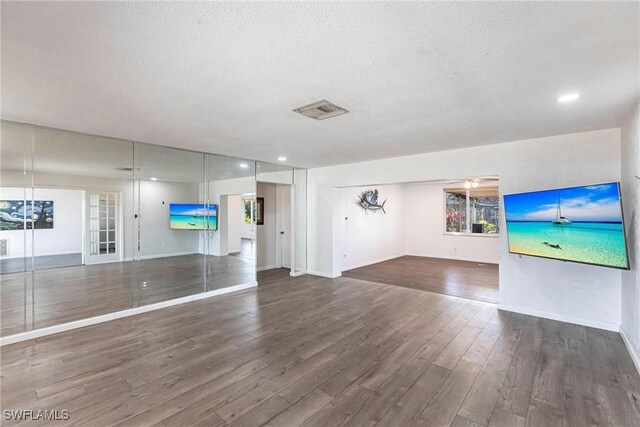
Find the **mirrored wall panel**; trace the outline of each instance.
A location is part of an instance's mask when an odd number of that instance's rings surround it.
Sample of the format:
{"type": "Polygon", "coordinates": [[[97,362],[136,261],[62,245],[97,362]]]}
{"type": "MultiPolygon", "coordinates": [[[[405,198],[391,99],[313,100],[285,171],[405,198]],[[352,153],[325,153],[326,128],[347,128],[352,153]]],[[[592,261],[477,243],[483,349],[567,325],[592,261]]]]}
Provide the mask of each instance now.
{"type": "Polygon", "coordinates": [[[293,172],[294,208],[294,225],[295,223],[294,231],[295,249],[294,272],[300,274],[306,272],[307,268],[307,169],[295,168],[293,172]]]}
{"type": "Polygon", "coordinates": [[[0,163],[0,282],[1,335],[5,336],[240,285],[256,285],[256,270],[286,269],[296,273],[306,271],[306,170],[249,160],[8,122],[1,122],[2,139],[0,163]]]}
{"type": "Polygon", "coordinates": [[[31,219],[28,215],[28,208],[32,201],[33,178],[32,169],[33,128],[19,124],[1,123],[0,163],[0,334],[9,335],[31,329],[33,317],[32,272],[33,260],[31,253],[33,234],[31,227],[31,219]]]}
{"type": "Polygon", "coordinates": [[[256,282],[256,254],[255,195],[256,191],[255,170],[255,162],[244,159],[208,154],[206,157],[207,187],[205,203],[209,208],[210,223],[201,246],[205,248],[206,257],[207,291],[237,285],[256,282]]]}
{"type": "Polygon", "coordinates": [[[257,162],[256,176],[257,184],[257,203],[258,209],[257,234],[258,239],[257,250],[257,271],[264,271],[278,269],[292,269],[294,264],[294,220],[293,211],[294,207],[293,168],[286,166],[261,162],[257,162]]]}
{"type": "Polygon", "coordinates": [[[135,302],[140,305],[145,305],[200,293],[205,290],[204,254],[200,246],[201,241],[208,228],[206,206],[202,204],[205,172],[204,154],[147,144],[135,144],[135,197],[136,203],[134,215],[137,224],[139,243],[135,259],[136,285],[135,302]]]}
{"type": "Polygon", "coordinates": [[[124,254],[133,252],[133,240],[131,224],[127,228],[124,216],[127,207],[130,211],[133,191],[132,172],[133,146],[132,142],[35,127],[33,154],[33,195],[32,212],[33,216],[34,304],[34,329],[131,308],[133,267],[124,254]]]}

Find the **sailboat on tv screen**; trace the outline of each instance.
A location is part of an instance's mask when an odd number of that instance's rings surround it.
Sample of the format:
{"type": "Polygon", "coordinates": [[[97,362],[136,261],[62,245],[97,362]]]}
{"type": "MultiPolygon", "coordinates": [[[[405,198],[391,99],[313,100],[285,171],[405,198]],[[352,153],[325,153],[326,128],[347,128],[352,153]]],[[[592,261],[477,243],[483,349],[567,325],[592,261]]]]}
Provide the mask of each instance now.
{"type": "Polygon", "coordinates": [[[572,225],[572,222],[568,219],[566,217],[562,216],[561,205],[561,199],[559,195],[558,197],[556,217],[556,218],[552,223],[552,224],[560,226],[572,225]]]}

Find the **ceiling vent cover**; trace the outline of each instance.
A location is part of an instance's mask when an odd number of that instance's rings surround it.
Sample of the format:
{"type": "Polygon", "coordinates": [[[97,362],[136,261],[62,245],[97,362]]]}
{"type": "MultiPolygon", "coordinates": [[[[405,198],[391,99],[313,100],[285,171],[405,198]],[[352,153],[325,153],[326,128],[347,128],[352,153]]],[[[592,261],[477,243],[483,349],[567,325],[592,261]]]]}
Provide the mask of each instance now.
{"type": "Polygon", "coordinates": [[[312,118],[317,120],[321,120],[333,117],[344,114],[349,112],[349,111],[330,102],[325,100],[321,100],[292,110],[307,117],[312,118]]]}

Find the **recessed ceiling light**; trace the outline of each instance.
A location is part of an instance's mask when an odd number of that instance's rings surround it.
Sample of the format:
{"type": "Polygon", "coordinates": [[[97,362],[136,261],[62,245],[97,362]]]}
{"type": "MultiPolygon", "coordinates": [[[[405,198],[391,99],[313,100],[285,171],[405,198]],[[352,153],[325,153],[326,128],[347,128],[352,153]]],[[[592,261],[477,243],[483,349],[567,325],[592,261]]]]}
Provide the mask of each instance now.
{"type": "Polygon", "coordinates": [[[287,160],[287,157],[283,156],[279,156],[278,158],[278,162],[279,161],[283,162],[287,160]]]}
{"type": "Polygon", "coordinates": [[[155,177],[151,177],[150,180],[152,181],[156,181],[159,179],[155,177]]]}
{"type": "Polygon", "coordinates": [[[244,169],[248,168],[248,164],[246,163],[241,163],[239,166],[244,169]]]}
{"type": "Polygon", "coordinates": [[[576,100],[580,98],[580,94],[578,93],[570,93],[572,94],[568,94],[558,97],[557,100],[558,102],[562,102],[562,103],[576,100]]]}

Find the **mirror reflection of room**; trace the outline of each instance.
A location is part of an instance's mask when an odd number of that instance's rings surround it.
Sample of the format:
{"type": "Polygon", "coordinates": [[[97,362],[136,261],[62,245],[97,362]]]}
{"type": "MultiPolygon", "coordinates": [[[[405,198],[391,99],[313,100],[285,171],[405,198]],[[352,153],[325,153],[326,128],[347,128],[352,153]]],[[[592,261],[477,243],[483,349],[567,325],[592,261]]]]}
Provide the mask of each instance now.
{"type": "Polygon", "coordinates": [[[281,277],[285,277],[291,274],[294,263],[294,232],[292,210],[294,205],[293,168],[281,165],[258,162],[256,171],[257,189],[257,209],[258,213],[257,226],[257,260],[258,282],[264,284],[281,277]]]}
{"type": "Polygon", "coordinates": [[[206,159],[206,203],[217,207],[218,215],[218,228],[211,228],[204,234],[201,244],[206,255],[206,290],[210,291],[231,286],[256,282],[256,265],[255,256],[256,242],[255,219],[251,209],[255,207],[256,182],[255,177],[255,162],[244,159],[207,154],[206,159]]]}
{"type": "Polygon", "coordinates": [[[0,190],[0,263],[2,306],[2,336],[60,324],[239,285],[256,284],[257,217],[255,162],[246,160],[7,122],[2,122],[2,186],[0,190]]]}
{"type": "Polygon", "coordinates": [[[132,142],[2,122],[2,171],[0,239],[5,242],[6,251],[0,258],[2,285],[2,336],[131,308],[133,267],[130,261],[134,253],[132,223],[124,220],[123,212],[132,210],[133,195],[132,164],[133,146],[132,142]]]}

